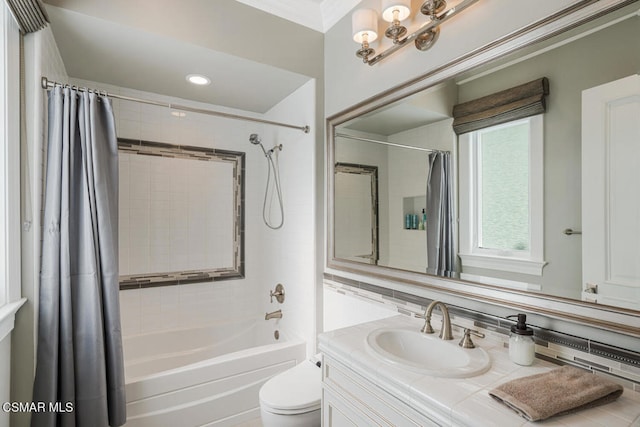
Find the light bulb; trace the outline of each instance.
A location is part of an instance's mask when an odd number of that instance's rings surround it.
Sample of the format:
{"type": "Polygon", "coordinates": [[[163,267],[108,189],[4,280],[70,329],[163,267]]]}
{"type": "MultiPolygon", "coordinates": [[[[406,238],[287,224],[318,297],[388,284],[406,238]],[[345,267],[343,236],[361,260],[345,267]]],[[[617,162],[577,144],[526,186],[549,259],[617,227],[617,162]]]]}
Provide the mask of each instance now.
{"type": "Polygon", "coordinates": [[[186,76],[186,80],[191,83],[197,85],[208,85],[212,82],[211,81],[208,77],[202,75],[196,74],[190,74],[186,76]]]}
{"type": "Polygon", "coordinates": [[[410,6],[411,2],[410,0],[383,0],[382,5],[382,17],[386,22],[402,21],[406,19],[410,16],[411,12],[410,6]]]}
{"type": "Polygon", "coordinates": [[[372,9],[358,9],[352,13],[352,28],[353,40],[358,43],[368,42],[371,43],[377,39],[377,13],[372,9]]]}

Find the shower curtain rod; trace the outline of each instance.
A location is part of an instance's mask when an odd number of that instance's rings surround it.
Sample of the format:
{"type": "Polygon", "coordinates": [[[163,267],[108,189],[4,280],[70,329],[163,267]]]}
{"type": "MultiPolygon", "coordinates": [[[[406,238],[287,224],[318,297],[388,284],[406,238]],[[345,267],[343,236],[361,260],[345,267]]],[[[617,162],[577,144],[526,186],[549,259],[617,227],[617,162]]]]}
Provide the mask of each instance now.
{"type": "Polygon", "coordinates": [[[428,153],[437,152],[448,153],[449,151],[440,150],[418,147],[407,145],[395,143],[373,139],[354,136],[340,133],[336,133],[334,137],[339,137],[356,140],[375,143],[390,146],[415,150],[419,151],[430,152],[428,153]]]}
{"type": "Polygon", "coordinates": [[[300,126],[284,123],[245,116],[204,109],[195,108],[182,105],[144,99],[137,98],[114,94],[103,91],[74,86],[48,80],[48,78],[43,76],[41,80],[41,85],[43,89],[53,88],[57,85],[71,87],[81,91],[91,91],[97,93],[104,94],[108,97],[118,99],[170,108],[176,110],[198,113],[222,117],[232,119],[248,121],[277,126],[300,130],[305,133],[309,133],[310,129],[309,125],[300,126]]]}

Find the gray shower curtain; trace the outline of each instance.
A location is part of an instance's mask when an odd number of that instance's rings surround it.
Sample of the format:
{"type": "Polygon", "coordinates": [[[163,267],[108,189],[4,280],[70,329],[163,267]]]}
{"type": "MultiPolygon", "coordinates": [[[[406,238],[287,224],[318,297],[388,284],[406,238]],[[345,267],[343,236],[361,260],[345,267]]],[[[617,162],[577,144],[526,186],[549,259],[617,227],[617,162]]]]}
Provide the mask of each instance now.
{"type": "Polygon", "coordinates": [[[40,280],[37,361],[33,402],[44,402],[48,410],[33,412],[31,426],[68,426],[83,427],[120,426],[126,421],[122,346],[119,305],[118,260],[118,160],[114,118],[110,100],[93,92],[56,87],[49,92],[49,129],[40,280]],[[50,403],[58,403],[58,407],[49,407],[50,403]]]}
{"type": "Polygon", "coordinates": [[[456,255],[454,233],[455,221],[453,207],[450,154],[445,152],[433,152],[429,154],[429,171],[427,181],[426,206],[427,222],[426,220],[427,240],[427,273],[447,277],[455,277],[456,273],[455,264],[456,255]]]}

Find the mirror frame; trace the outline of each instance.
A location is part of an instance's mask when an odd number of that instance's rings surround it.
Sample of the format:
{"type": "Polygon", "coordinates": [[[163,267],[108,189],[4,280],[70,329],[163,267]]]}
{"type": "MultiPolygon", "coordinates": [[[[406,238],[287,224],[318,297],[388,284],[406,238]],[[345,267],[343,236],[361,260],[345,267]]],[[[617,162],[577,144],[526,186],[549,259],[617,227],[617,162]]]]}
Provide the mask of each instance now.
{"type": "Polygon", "coordinates": [[[372,252],[369,264],[377,265],[379,258],[379,221],[378,198],[378,167],[374,166],[348,163],[339,162],[334,165],[334,174],[343,173],[357,175],[363,175],[368,177],[370,181],[371,199],[371,210],[370,214],[371,230],[371,238],[372,252]]]}
{"type": "Polygon", "coordinates": [[[334,191],[335,137],[336,127],[350,120],[444,82],[462,73],[553,37],[634,3],[640,0],[585,0],[568,7],[550,16],[447,63],[423,75],[381,93],[327,118],[326,123],[327,144],[326,197],[326,243],[325,272],[338,275],[342,272],[365,276],[380,284],[381,280],[446,294],[465,299],[502,307],[516,308],[557,319],[640,338],[640,316],[637,311],[609,306],[599,305],[572,299],[503,288],[496,286],[444,278],[387,267],[363,264],[334,257],[334,191]]]}

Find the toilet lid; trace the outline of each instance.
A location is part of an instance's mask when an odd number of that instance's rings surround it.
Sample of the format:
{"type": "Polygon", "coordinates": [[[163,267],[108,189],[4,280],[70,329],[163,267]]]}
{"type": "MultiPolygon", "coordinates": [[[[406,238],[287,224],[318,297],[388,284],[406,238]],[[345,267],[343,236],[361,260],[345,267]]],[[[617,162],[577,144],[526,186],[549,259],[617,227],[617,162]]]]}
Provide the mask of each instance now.
{"type": "Polygon", "coordinates": [[[259,394],[261,405],[268,408],[269,412],[283,414],[300,413],[309,412],[320,408],[321,404],[321,370],[318,366],[307,360],[296,366],[275,376],[267,381],[261,388],[259,394]]]}

